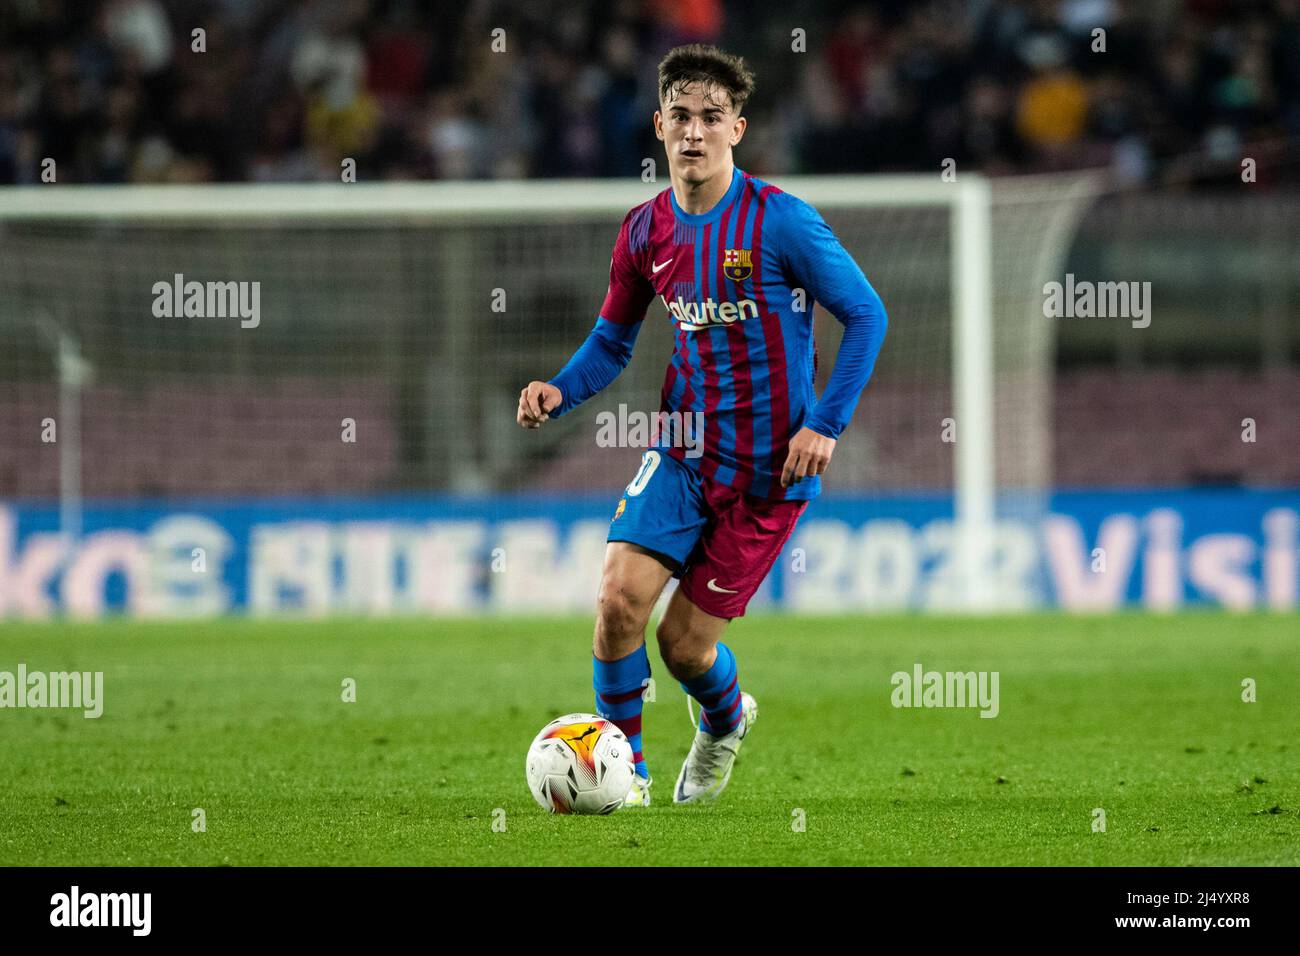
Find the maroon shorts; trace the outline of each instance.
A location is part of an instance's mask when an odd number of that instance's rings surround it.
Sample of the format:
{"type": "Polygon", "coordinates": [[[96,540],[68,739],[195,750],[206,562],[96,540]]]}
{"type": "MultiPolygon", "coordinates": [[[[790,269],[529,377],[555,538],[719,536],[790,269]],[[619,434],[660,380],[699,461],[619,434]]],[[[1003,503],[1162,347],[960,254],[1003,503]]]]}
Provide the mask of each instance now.
{"type": "Polygon", "coordinates": [[[733,488],[705,479],[703,489],[713,514],[682,570],[679,590],[693,603],[708,614],[723,618],[742,617],[747,605],[773,566],[807,506],[809,501],[771,501],[747,495],[733,488]]]}

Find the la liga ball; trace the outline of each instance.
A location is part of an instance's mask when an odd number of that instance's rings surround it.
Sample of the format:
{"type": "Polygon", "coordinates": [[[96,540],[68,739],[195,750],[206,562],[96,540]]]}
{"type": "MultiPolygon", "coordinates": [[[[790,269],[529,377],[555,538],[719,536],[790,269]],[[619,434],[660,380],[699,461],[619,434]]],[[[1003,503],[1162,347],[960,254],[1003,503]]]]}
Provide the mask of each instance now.
{"type": "Polygon", "coordinates": [[[574,713],[559,717],[549,723],[537,734],[528,750],[525,767],[528,786],[539,806],[552,813],[577,814],[608,814],[619,808],[629,794],[635,769],[632,748],[625,734],[611,721],[591,714],[574,713]]]}

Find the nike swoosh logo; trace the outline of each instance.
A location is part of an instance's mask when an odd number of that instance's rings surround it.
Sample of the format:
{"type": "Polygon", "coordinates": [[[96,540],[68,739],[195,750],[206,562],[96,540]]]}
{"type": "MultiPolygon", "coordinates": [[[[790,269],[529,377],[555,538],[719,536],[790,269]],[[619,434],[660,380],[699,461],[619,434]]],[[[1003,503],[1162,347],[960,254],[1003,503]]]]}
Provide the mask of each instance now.
{"type": "Polygon", "coordinates": [[[738,591],[724,589],[716,585],[716,578],[708,580],[707,585],[708,589],[717,593],[732,594],[738,593],[738,591]]]}
{"type": "Polygon", "coordinates": [[[652,263],[652,273],[656,274],[664,268],[668,266],[673,260],[671,257],[670,259],[661,264],[652,263]]]}

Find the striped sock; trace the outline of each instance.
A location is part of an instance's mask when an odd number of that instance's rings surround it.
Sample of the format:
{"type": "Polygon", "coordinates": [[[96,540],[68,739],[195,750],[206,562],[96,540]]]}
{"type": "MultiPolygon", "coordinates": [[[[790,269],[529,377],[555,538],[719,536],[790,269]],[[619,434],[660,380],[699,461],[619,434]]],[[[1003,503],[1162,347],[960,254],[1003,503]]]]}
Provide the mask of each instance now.
{"type": "Polygon", "coordinates": [[[735,731],[741,725],[742,715],[741,693],[734,654],[725,644],[718,642],[716,661],[708,671],[688,681],[680,682],[683,689],[701,705],[699,729],[717,736],[724,736],[735,731]]]}
{"type": "Polygon", "coordinates": [[[596,692],[596,714],[610,720],[621,729],[628,739],[633,751],[636,773],[645,778],[649,777],[648,768],[643,756],[641,731],[644,684],[651,674],[647,653],[644,644],[635,651],[618,661],[606,662],[593,657],[594,672],[593,685],[596,692]]]}

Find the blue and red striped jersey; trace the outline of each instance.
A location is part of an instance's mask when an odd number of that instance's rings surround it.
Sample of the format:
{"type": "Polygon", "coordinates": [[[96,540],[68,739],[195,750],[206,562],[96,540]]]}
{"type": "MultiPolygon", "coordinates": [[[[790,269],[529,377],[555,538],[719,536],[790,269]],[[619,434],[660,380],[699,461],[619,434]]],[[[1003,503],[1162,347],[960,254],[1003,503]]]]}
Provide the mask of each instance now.
{"type": "Polygon", "coordinates": [[[713,480],[766,499],[809,499],[820,493],[819,475],[783,489],[779,481],[792,436],[805,426],[834,439],[842,432],[870,375],[886,329],[887,317],[879,295],[815,209],[801,200],[736,168],[729,190],[710,212],[692,215],[681,210],[670,187],[629,212],[622,224],[612,254],[608,292],[589,340],[553,380],[564,400],[550,415],[557,418],[606,386],[628,362],[638,329],[654,297],[662,299],[673,327],[675,343],[660,395],[661,412],[703,413],[703,455],[689,457],[683,447],[660,440],[664,451],[713,480]],[[831,380],[820,399],[813,393],[816,356],[812,320],[814,303],[820,303],[846,326],[831,380]]]}

